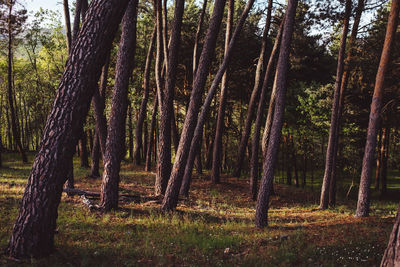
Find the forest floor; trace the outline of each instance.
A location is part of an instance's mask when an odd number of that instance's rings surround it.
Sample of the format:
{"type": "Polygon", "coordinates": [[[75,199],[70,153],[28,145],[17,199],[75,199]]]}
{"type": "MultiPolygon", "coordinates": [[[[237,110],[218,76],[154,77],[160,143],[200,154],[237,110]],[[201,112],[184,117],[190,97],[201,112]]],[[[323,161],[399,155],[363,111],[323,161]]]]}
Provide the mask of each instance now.
{"type": "MultiPolygon", "coordinates": [[[[230,266],[379,266],[394,220],[397,202],[388,200],[372,200],[372,217],[362,219],[353,217],[356,204],[354,200],[340,199],[337,207],[324,211],[317,210],[319,196],[317,191],[279,184],[275,185],[276,196],[272,197],[269,215],[269,227],[263,230],[255,229],[254,224],[255,204],[249,196],[247,179],[238,179],[226,176],[222,176],[222,183],[216,186],[210,184],[207,174],[194,177],[190,198],[181,200],[175,213],[161,213],[159,204],[152,202],[136,203],[129,201],[120,201],[120,210],[105,215],[97,211],[90,211],[83,203],[79,196],[69,197],[63,192],[57,223],[58,231],[55,237],[56,252],[49,257],[42,259],[32,259],[21,264],[35,266],[230,266]]],[[[19,203],[31,168],[31,164],[21,164],[17,155],[6,155],[5,168],[0,168],[0,250],[5,249],[18,212],[19,203]]],[[[140,168],[125,163],[122,168],[120,187],[123,194],[149,196],[153,194],[154,173],[146,173],[140,168]]],[[[79,167],[78,159],[75,159],[75,188],[99,192],[101,180],[86,177],[90,170],[79,167]]],[[[22,266],[17,263],[2,255],[0,259],[0,266],[22,266]]]]}

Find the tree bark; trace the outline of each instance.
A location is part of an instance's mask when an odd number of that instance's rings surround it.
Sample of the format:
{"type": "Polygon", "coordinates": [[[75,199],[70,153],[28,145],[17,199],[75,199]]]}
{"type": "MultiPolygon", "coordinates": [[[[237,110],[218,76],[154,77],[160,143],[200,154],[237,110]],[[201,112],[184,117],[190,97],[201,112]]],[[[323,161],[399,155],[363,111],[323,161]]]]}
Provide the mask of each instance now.
{"type": "Polygon", "coordinates": [[[92,152],[92,157],[91,172],[90,177],[95,178],[101,177],[100,176],[99,168],[100,164],[100,146],[99,137],[97,132],[96,130],[94,137],[93,147],[92,152]]]}
{"type": "Polygon", "coordinates": [[[382,153],[383,149],[384,151],[384,146],[382,141],[383,135],[383,131],[382,127],[380,127],[379,134],[378,146],[376,164],[376,169],[375,186],[375,190],[379,190],[380,186],[380,176],[381,171],[382,153]]]}
{"type": "Polygon", "coordinates": [[[220,26],[223,14],[225,2],[227,0],[215,0],[213,14],[211,18],[208,31],[205,40],[199,62],[197,73],[193,83],[191,97],[184,124],[178,149],[176,153],[175,160],[164,199],[163,198],[162,209],[167,210],[174,210],[176,207],[180,188],[193,135],[196,125],[197,118],[200,107],[202,95],[207,77],[209,67],[210,67],[216,44],[216,41],[220,26]]]}
{"type": "MultiPolygon", "coordinates": [[[[284,21],[283,19],[276,37],[274,46],[271,53],[262,84],[261,93],[258,104],[256,122],[255,120],[254,132],[252,142],[252,151],[250,165],[250,187],[251,193],[253,200],[257,199],[258,166],[259,156],[258,158],[259,144],[260,134],[266,101],[268,91],[268,87],[274,66],[274,64],[278,56],[278,52],[283,30],[284,21]]],[[[238,167],[238,174],[240,174],[240,168],[238,167]]],[[[269,114],[273,110],[269,109],[269,114]]],[[[274,95],[274,93],[270,96],[274,95]]]]}
{"type": "Polygon", "coordinates": [[[156,38],[156,26],[154,28],[147,53],[144,73],[143,86],[143,95],[140,108],[139,115],[135,131],[135,142],[133,155],[134,161],[136,165],[141,165],[141,158],[140,151],[142,148],[142,140],[143,124],[147,114],[147,106],[149,95],[150,90],[149,86],[151,67],[151,63],[153,54],[153,50],[156,38]]]}
{"type": "Polygon", "coordinates": [[[342,33],[338,59],[336,77],[331,116],[331,122],[329,134],[328,145],[326,154],[325,167],[325,171],[321,191],[320,204],[319,209],[327,209],[329,204],[329,190],[331,182],[332,176],[332,169],[336,166],[332,166],[335,164],[334,156],[337,144],[336,135],[337,130],[338,126],[338,119],[337,121],[339,104],[340,94],[340,89],[342,81],[342,77],[344,65],[344,59],[346,48],[346,43],[349,26],[349,23],[351,11],[351,0],[346,0],[346,8],[344,20],[343,24],[344,24],[342,33]]]}
{"type": "Polygon", "coordinates": [[[80,164],[82,168],[89,168],[88,152],[87,147],[87,136],[86,132],[82,129],[79,142],[80,154],[80,164]]]}
{"type": "MultiPolygon", "coordinates": [[[[234,46],[245,21],[252,6],[255,0],[252,0],[247,3],[245,8],[242,13],[239,21],[236,27],[229,44],[229,47],[221,65],[220,66],[216,75],[215,76],[204,103],[201,109],[200,115],[196,124],[196,128],[195,128],[191,142],[190,149],[184,172],[184,175],[182,184],[180,190],[181,194],[188,196],[189,189],[192,176],[192,172],[195,158],[199,151],[200,150],[204,124],[211,105],[212,100],[216,92],[218,86],[222,78],[229,63],[234,46]]],[[[207,163],[212,157],[212,153],[213,142],[209,146],[209,151],[207,151],[207,163]]]]}
{"type": "Polygon", "coordinates": [[[393,0],[387,26],[386,34],[380,62],[377,73],[376,80],[369,119],[369,123],[364,155],[363,160],[358,199],[356,214],[356,217],[365,217],[369,216],[370,200],[370,186],[372,171],[372,167],[376,146],[378,127],[384,89],[384,85],[385,75],[389,66],[391,49],[393,45],[398,22],[400,6],[400,0],[393,0]]]}
{"type": "MultiPolygon", "coordinates": [[[[211,176],[211,180],[214,185],[220,183],[221,162],[222,156],[222,139],[224,131],[224,121],[225,115],[226,105],[228,94],[227,81],[228,67],[222,78],[221,85],[221,90],[219,103],[219,107],[217,119],[217,124],[213,152],[213,160],[211,176]]],[[[234,0],[228,0],[228,10],[226,26],[225,43],[224,55],[228,53],[230,39],[231,37],[233,20],[234,6],[234,0]]]]}
{"type": "MultiPolygon", "coordinates": [[[[399,205],[393,229],[389,238],[389,239],[388,245],[384,253],[381,263],[380,267],[391,267],[400,266],[400,205],[399,205]]],[[[392,2],[397,1],[395,0],[392,2]]]]}
{"type": "Polygon", "coordinates": [[[106,145],[106,149],[103,161],[104,168],[101,189],[100,207],[105,211],[118,208],[118,193],[120,164],[124,155],[125,139],[125,126],[127,113],[128,99],[129,82],[134,66],[136,47],[137,10],[138,0],[134,0],[129,2],[122,24],[122,30],[121,39],[118,51],[116,67],[115,86],[113,93],[107,137],[106,145]]]}
{"type": "Polygon", "coordinates": [[[20,208],[18,217],[14,226],[7,250],[7,254],[14,258],[25,258],[46,256],[54,250],[54,233],[56,228],[57,210],[60,200],[63,185],[66,179],[66,172],[68,168],[66,162],[71,159],[79,131],[83,125],[84,120],[89,108],[90,101],[100,74],[100,69],[103,64],[106,53],[111,47],[112,41],[127,4],[129,0],[98,0],[92,2],[78,37],[74,44],[57,92],[53,107],[48,117],[41,144],[37,155],[34,161],[20,208]]]}
{"type": "Polygon", "coordinates": [[[128,144],[129,156],[129,160],[133,162],[133,148],[134,150],[133,143],[133,133],[132,116],[133,111],[131,110],[133,109],[131,103],[129,103],[128,106],[128,119],[127,117],[128,123],[127,121],[128,127],[128,132],[129,130],[128,137],[128,144]]]}
{"type": "Polygon", "coordinates": [[[70,14],[68,0],[63,0],[64,14],[65,22],[65,26],[67,41],[67,49],[69,53],[70,53],[72,41],[71,22],[70,21],[70,14]]]}
{"type": "Polygon", "coordinates": [[[274,85],[276,94],[275,100],[274,115],[266,155],[264,159],[262,178],[257,200],[255,221],[256,227],[261,228],[267,226],[268,222],[267,218],[269,205],[269,197],[271,193],[275,164],[277,160],[277,154],[282,131],[282,127],[284,108],[284,102],[287,83],[288,63],[294,23],[295,14],[298,1],[296,0],[289,0],[285,17],[285,23],[283,31],[281,44],[274,85]]]}
{"type": "Polygon", "coordinates": [[[384,130],[384,137],[382,140],[382,144],[383,144],[381,153],[382,163],[381,171],[380,175],[382,183],[381,190],[381,197],[384,197],[387,191],[387,165],[389,153],[390,130],[390,125],[389,120],[390,119],[386,118],[386,126],[384,130]]]}
{"type": "Polygon", "coordinates": [[[73,45],[78,36],[80,25],[80,21],[82,6],[82,1],[84,0],[76,0],[75,9],[74,20],[72,34],[72,43],[73,45]]]}
{"type": "Polygon", "coordinates": [[[243,166],[243,162],[245,157],[245,152],[250,134],[251,130],[252,123],[254,116],[254,112],[257,106],[257,100],[259,97],[261,88],[263,85],[261,81],[263,75],[266,58],[268,35],[271,23],[273,0],[268,0],[268,5],[266,23],[264,29],[261,48],[255,73],[254,85],[252,93],[250,99],[247,111],[244,129],[242,135],[240,142],[237,159],[236,168],[233,175],[236,177],[240,177],[241,171],[243,166]]]}
{"type": "Polygon", "coordinates": [[[193,55],[193,80],[195,76],[197,71],[198,63],[198,57],[199,49],[200,37],[202,26],[204,21],[204,17],[206,13],[206,11],[208,0],[204,0],[197,27],[194,44],[193,55]]]}

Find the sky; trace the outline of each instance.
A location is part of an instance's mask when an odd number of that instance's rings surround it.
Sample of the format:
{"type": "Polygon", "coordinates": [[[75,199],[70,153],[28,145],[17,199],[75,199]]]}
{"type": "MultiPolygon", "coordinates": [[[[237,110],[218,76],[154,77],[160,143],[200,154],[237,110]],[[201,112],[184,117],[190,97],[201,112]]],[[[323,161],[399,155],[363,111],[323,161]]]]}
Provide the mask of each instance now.
{"type": "Polygon", "coordinates": [[[24,0],[26,9],[29,11],[27,12],[33,11],[35,12],[39,10],[40,8],[47,9],[55,11],[60,11],[62,15],[62,11],[63,11],[62,1],[58,0],[24,0]]]}

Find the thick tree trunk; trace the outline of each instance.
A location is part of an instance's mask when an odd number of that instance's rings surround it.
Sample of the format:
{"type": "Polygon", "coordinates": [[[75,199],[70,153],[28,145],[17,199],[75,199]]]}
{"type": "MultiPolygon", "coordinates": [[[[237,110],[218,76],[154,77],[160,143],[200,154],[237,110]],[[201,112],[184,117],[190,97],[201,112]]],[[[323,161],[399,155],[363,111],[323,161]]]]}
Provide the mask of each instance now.
{"type": "Polygon", "coordinates": [[[191,97],[184,124],[178,149],[176,153],[175,159],[165,196],[163,200],[162,207],[165,210],[172,210],[176,208],[180,188],[192,139],[195,128],[204,88],[207,77],[209,67],[210,67],[216,44],[216,41],[222,18],[226,0],[215,0],[213,14],[211,18],[208,31],[206,36],[195,79],[194,78],[191,97]]]}
{"type": "Polygon", "coordinates": [[[89,108],[89,103],[96,86],[107,50],[110,50],[112,41],[127,4],[129,0],[99,0],[92,2],[80,33],[73,47],[60,83],[54,104],[48,118],[40,148],[34,162],[20,208],[18,217],[14,226],[7,250],[8,255],[15,258],[37,257],[49,255],[54,249],[54,235],[56,227],[57,211],[61,196],[62,188],[65,181],[68,168],[66,164],[71,158],[77,141],[77,137],[89,108]]]}
{"type": "MultiPolygon", "coordinates": [[[[21,139],[16,112],[14,105],[14,101],[13,99],[14,95],[12,78],[13,80],[13,69],[12,65],[13,51],[13,41],[12,28],[12,24],[11,20],[8,20],[8,43],[7,66],[8,74],[7,78],[8,84],[7,89],[11,120],[11,125],[14,141],[20,154],[21,154],[22,162],[25,163],[27,162],[27,157],[23,147],[22,146],[21,139]]],[[[8,16],[11,16],[12,12],[13,4],[9,4],[8,16]]]]}
{"type": "Polygon", "coordinates": [[[151,171],[151,161],[152,163],[151,157],[153,146],[155,142],[155,131],[157,119],[158,102],[158,98],[159,97],[155,96],[154,100],[150,129],[147,151],[146,152],[146,158],[145,171],[151,171]]]}
{"type": "Polygon", "coordinates": [[[379,118],[381,110],[384,85],[385,75],[389,66],[391,49],[393,45],[399,17],[400,4],[400,0],[393,0],[387,26],[386,35],[379,66],[377,73],[376,80],[369,119],[369,123],[364,155],[363,160],[358,199],[356,214],[357,217],[365,217],[369,216],[370,196],[370,187],[372,171],[372,167],[376,146],[379,118]]]}
{"type": "Polygon", "coordinates": [[[118,51],[116,67],[115,86],[113,93],[107,137],[105,154],[103,160],[104,167],[101,191],[100,207],[105,211],[118,208],[118,193],[120,164],[124,155],[125,139],[125,129],[128,101],[129,79],[131,76],[134,66],[136,47],[136,38],[137,10],[138,0],[132,0],[128,5],[123,19],[121,39],[118,51]]]}
{"type": "MultiPolygon", "coordinates": [[[[257,106],[257,101],[259,97],[261,88],[264,85],[261,82],[266,57],[268,36],[269,31],[271,23],[273,0],[268,0],[268,5],[266,23],[263,34],[262,43],[255,73],[255,77],[253,90],[250,99],[247,111],[244,129],[240,142],[237,159],[236,168],[233,175],[236,177],[240,177],[241,172],[245,156],[245,152],[250,134],[253,119],[255,110],[257,106]]],[[[265,75],[264,78],[265,81],[265,75]]]]}
{"type": "Polygon", "coordinates": [[[184,8],[184,0],[177,0],[175,7],[174,20],[172,28],[170,48],[169,49],[168,62],[166,65],[168,66],[165,86],[164,99],[161,109],[159,131],[158,160],[155,193],[157,195],[163,195],[165,192],[171,172],[171,120],[174,112],[173,108],[174,90],[175,85],[178,61],[178,56],[180,45],[182,20],[184,8]]]}
{"type": "MultiPolygon", "coordinates": [[[[212,100],[216,92],[218,86],[222,78],[229,63],[233,49],[233,48],[241,30],[250,10],[255,0],[252,0],[247,3],[245,8],[242,13],[239,21],[236,27],[229,44],[229,47],[222,63],[219,68],[217,73],[215,76],[210,89],[208,93],[204,103],[201,109],[200,115],[196,124],[192,139],[188,158],[186,163],[182,185],[180,189],[181,194],[188,196],[188,193],[192,176],[192,172],[195,159],[200,150],[204,124],[211,105],[212,100]]],[[[207,168],[208,166],[208,161],[212,158],[212,154],[213,142],[209,146],[209,151],[207,151],[207,168]]],[[[211,164],[211,160],[209,163],[211,164]]]]}
{"type": "Polygon", "coordinates": [[[380,267],[391,267],[400,266],[400,205],[399,205],[395,221],[391,235],[390,234],[388,245],[384,253],[381,263],[380,267]]]}
{"type": "MultiPolygon", "coordinates": [[[[220,178],[222,154],[222,141],[224,130],[224,124],[226,105],[228,94],[227,81],[228,67],[222,78],[221,85],[221,90],[219,102],[219,107],[218,111],[216,132],[215,136],[213,152],[213,160],[211,176],[211,180],[214,185],[220,183],[220,178]]],[[[228,51],[229,47],[229,43],[231,38],[233,19],[234,7],[234,0],[228,0],[228,10],[226,26],[225,43],[224,55],[226,55],[228,51]]]]}
{"type": "Polygon", "coordinates": [[[277,160],[277,153],[282,132],[282,128],[284,108],[284,102],[287,83],[288,63],[294,23],[295,14],[298,1],[296,0],[289,0],[285,17],[285,25],[283,31],[282,40],[280,48],[279,60],[278,60],[274,86],[276,94],[275,101],[275,110],[265,158],[264,158],[262,178],[257,200],[255,223],[258,228],[262,228],[267,226],[268,222],[267,218],[269,205],[269,197],[271,194],[272,184],[275,164],[277,160]]]}
{"type": "Polygon", "coordinates": [[[351,0],[346,0],[346,10],[343,24],[344,24],[342,33],[339,53],[338,58],[336,77],[331,116],[331,122],[329,134],[328,145],[326,153],[325,170],[321,191],[320,204],[319,209],[327,209],[329,204],[329,190],[331,182],[332,176],[332,170],[335,166],[332,165],[335,163],[334,156],[337,144],[336,135],[338,124],[338,119],[337,121],[339,104],[340,94],[340,89],[342,81],[342,77],[344,65],[344,59],[346,48],[347,35],[348,33],[352,2],[351,0]]]}
{"type": "MultiPolygon", "coordinates": [[[[282,20],[275,42],[274,46],[272,50],[262,84],[261,93],[258,104],[256,122],[255,120],[254,132],[252,142],[252,151],[250,163],[250,187],[251,193],[253,200],[257,200],[257,188],[258,174],[259,170],[258,165],[259,157],[258,157],[260,133],[263,119],[264,112],[267,96],[268,91],[268,87],[274,66],[274,64],[278,56],[279,45],[281,41],[282,33],[284,23],[282,20]]],[[[238,168],[239,172],[240,173],[241,168],[238,168]]],[[[272,112],[271,108],[268,112],[272,112]]]]}
{"type": "Polygon", "coordinates": [[[143,95],[140,108],[139,115],[135,131],[135,142],[133,155],[134,161],[136,165],[141,165],[141,158],[140,151],[142,148],[142,140],[143,124],[145,120],[147,113],[147,106],[149,95],[150,88],[149,86],[151,67],[151,63],[153,54],[153,50],[156,38],[156,26],[154,28],[151,39],[147,53],[144,73],[143,84],[143,95]]]}

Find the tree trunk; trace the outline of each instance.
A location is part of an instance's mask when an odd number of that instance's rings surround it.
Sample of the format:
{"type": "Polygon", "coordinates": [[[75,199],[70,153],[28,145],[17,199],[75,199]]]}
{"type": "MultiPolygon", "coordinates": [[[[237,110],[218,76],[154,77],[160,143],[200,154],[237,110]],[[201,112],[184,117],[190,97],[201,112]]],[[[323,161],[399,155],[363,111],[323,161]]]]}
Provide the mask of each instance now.
{"type": "Polygon", "coordinates": [[[387,191],[387,165],[389,153],[390,130],[390,126],[389,121],[386,117],[386,126],[384,132],[384,136],[382,139],[382,144],[383,144],[381,153],[382,163],[381,171],[380,175],[382,183],[381,192],[381,197],[384,197],[387,191]]]}
{"type": "Polygon", "coordinates": [[[153,146],[155,142],[155,132],[156,124],[157,120],[158,98],[159,97],[155,96],[154,101],[152,115],[150,129],[148,144],[147,150],[146,153],[146,158],[145,171],[151,171],[151,157],[153,146]]]}
{"type": "MultiPolygon", "coordinates": [[[[258,170],[259,172],[258,163],[259,159],[258,155],[260,134],[266,101],[268,91],[268,87],[274,66],[274,64],[278,56],[278,51],[281,40],[282,35],[282,31],[284,23],[282,19],[282,21],[275,42],[274,46],[272,50],[264,77],[262,85],[261,93],[260,98],[258,104],[256,122],[255,120],[254,132],[252,142],[252,151],[250,165],[250,188],[252,197],[254,201],[257,199],[257,192],[258,170]]],[[[271,108],[268,112],[272,112],[271,108]]],[[[240,172],[240,168],[236,169],[240,172]]]]}
{"type": "MultiPolygon", "coordinates": [[[[388,245],[384,253],[381,263],[380,267],[391,267],[400,266],[400,205],[399,205],[395,221],[391,235],[390,234],[388,245]]],[[[395,2],[396,0],[392,1],[395,2]]]]}
{"type": "Polygon", "coordinates": [[[88,154],[87,145],[87,136],[86,132],[82,129],[81,134],[80,141],[79,139],[80,157],[80,164],[82,168],[89,168],[88,154]]]}
{"type": "MultiPolygon", "coordinates": [[[[257,101],[259,97],[261,88],[264,85],[261,82],[266,56],[267,43],[268,39],[268,35],[271,23],[271,19],[273,0],[268,0],[268,5],[266,23],[263,34],[262,43],[259,56],[255,74],[254,86],[249,103],[246,116],[245,125],[240,142],[237,159],[236,167],[235,171],[233,175],[236,177],[240,177],[241,172],[245,156],[245,152],[250,134],[253,119],[255,110],[257,105],[257,101]]],[[[265,75],[264,78],[265,81],[265,75]]]]}
{"type": "Polygon", "coordinates": [[[129,0],[99,0],[92,2],[89,10],[78,37],[74,44],[58,89],[53,107],[48,117],[41,144],[37,155],[34,161],[20,208],[18,217],[14,226],[7,250],[9,256],[15,258],[41,257],[50,254],[54,249],[54,235],[56,227],[57,209],[60,201],[63,184],[66,180],[67,163],[71,158],[77,141],[77,137],[89,108],[90,101],[100,74],[100,69],[103,64],[106,53],[110,49],[113,38],[127,4],[129,0]]]}
{"type": "Polygon", "coordinates": [[[199,50],[200,36],[203,23],[205,14],[206,14],[206,11],[208,0],[204,0],[201,12],[198,23],[195,37],[193,53],[193,79],[195,77],[198,65],[198,56],[199,50]]]}
{"type": "MultiPolygon", "coordinates": [[[[228,71],[226,69],[221,82],[221,90],[219,103],[219,107],[217,119],[217,124],[213,152],[213,160],[211,176],[211,180],[214,185],[220,183],[220,179],[222,152],[222,139],[224,131],[224,122],[226,106],[227,99],[228,95],[227,80],[228,71]]],[[[228,0],[228,11],[226,24],[225,45],[224,55],[228,53],[230,39],[231,37],[233,20],[234,6],[234,0],[228,0]]]]}
{"type": "Polygon", "coordinates": [[[71,49],[72,39],[71,25],[70,18],[70,14],[68,0],[63,0],[64,14],[65,22],[65,26],[67,41],[67,49],[70,54],[71,49]]]}
{"type": "Polygon", "coordinates": [[[225,2],[227,0],[215,0],[213,14],[211,18],[208,31],[206,36],[201,55],[196,76],[193,82],[193,86],[191,94],[191,98],[185,119],[178,149],[176,153],[175,159],[165,196],[163,200],[162,207],[165,210],[174,210],[176,207],[180,188],[192,139],[195,128],[204,88],[206,81],[209,67],[210,67],[216,44],[217,37],[223,14],[225,2]]]}
{"type": "Polygon", "coordinates": [[[136,36],[137,10],[138,0],[134,0],[129,2],[122,24],[122,30],[121,39],[118,51],[116,67],[115,86],[113,93],[107,137],[105,154],[103,160],[104,167],[101,191],[100,207],[105,211],[118,208],[118,195],[120,163],[124,155],[125,139],[125,127],[127,112],[128,101],[129,79],[131,77],[134,66],[136,47],[136,36]]]}
{"type": "Polygon", "coordinates": [[[356,217],[365,217],[369,216],[370,196],[370,186],[372,171],[372,167],[376,146],[379,118],[381,110],[383,93],[384,91],[384,85],[385,75],[389,66],[391,49],[393,45],[398,22],[400,6],[400,0],[394,0],[392,3],[391,9],[388,21],[386,35],[379,66],[377,73],[376,80],[369,119],[368,131],[363,160],[358,199],[356,214],[356,217]]]}
{"type": "Polygon", "coordinates": [[[327,209],[329,204],[329,190],[331,182],[332,176],[332,170],[335,166],[332,165],[335,163],[334,157],[337,145],[336,134],[338,126],[338,119],[337,121],[339,104],[340,94],[340,89],[342,81],[342,77],[344,65],[344,59],[346,48],[346,43],[349,26],[349,22],[351,11],[351,0],[346,0],[346,10],[343,24],[344,24],[342,33],[339,53],[338,58],[336,78],[335,85],[332,108],[331,119],[331,124],[329,134],[328,145],[326,154],[325,171],[321,191],[320,204],[319,209],[327,209]]]}
{"type": "Polygon", "coordinates": [[[139,115],[135,131],[135,143],[133,155],[134,161],[136,165],[141,165],[141,160],[140,151],[142,148],[142,140],[143,124],[145,120],[147,113],[147,106],[149,95],[149,90],[150,90],[149,86],[151,67],[151,63],[153,54],[153,50],[156,38],[156,26],[154,28],[151,39],[147,53],[144,73],[143,84],[143,95],[140,108],[139,115]]]}
{"type": "Polygon", "coordinates": [[[382,141],[383,135],[383,131],[382,127],[380,127],[379,134],[378,146],[376,164],[376,169],[375,186],[375,190],[379,190],[380,186],[380,176],[381,171],[382,153],[383,149],[384,151],[384,146],[382,141]]]}
{"type": "MultiPolygon", "coordinates": [[[[222,78],[229,63],[234,46],[240,32],[251,8],[255,0],[252,0],[247,3],[245,8],[242,13],[239,21],[236,27],[229,44],[229,47],[222,63],[219,68],[217,73],[215,76],[210,89],[203,105],[194,131],[189,153],[184,172],[183,182],[180,191],[182,195],[188,196],[188,193],[192,176],[192,172],[195,158],[198,153],[200,149],[203,132],[203,128],[208,112],[209,112],[212,100],[216,92],[218,86],[222,78]]],[[[211,143],[207,152],[207,167],[208,165],[208,161],[212,158],[213,152],[212,154],[213,143],[211,143]]]]}
{"type": "Polygon", "coordinates": [[[296,151],[294,139],[293,135],[290,135],[291,148],[292,156],[292,163],[294,168],[294,172],[295,182],[296,187],[299,187],[299,179],[298,175],[297,162],[296,151]]]}
{"type": "Polygon", "coordinates": [[[73,22],[72,39],[72,43],[73,45],[78,36],[80,25],[80,21],[82,6],[82,1],[84,0],[76,0],[75,9],[74,19],[73,22]]]}
{"type": "Polygon", "coordinates": [[[99,137],[96,130],[96,132],[95,133],[92,152],[92,157],[91,172],[90,177],[95,178],[101,177],[100,176],[99,168],[100,164],[100,146],[99,137]]]}
{"type": "Polygon", "coordinates": [[[128,106],[128,132],[129,130],[128,137],[128,141],[129,159],[131,161],[133,161],[133,148],[134,150],[133,143],[133,133],[132,116],[133,111],[131,110],[133,109],[131,103],[129,103],[128,106]]]}
{"type": "Polygon", "coordinates": [[[267,218],[269,205],[269,197],[271,193],[275,164],[277,160],[277,154],[282,131],[282,127],[284,108],[284,102],[287,83],[287,77],[290,48],[294,24],[294,19],[298,0],[289,0],[285,17],[285,22],[277,67],[274,86],[276,94],[275,99],[274,116],[267,148],[263,164],[263,171],[262,178],[257,200],[255,223],[258,228],[262,228],[267,226],[268,222],[267,218]]]}
{"type": "MultiPolygon", "coordinates": [[[[7,57],[8,61],[7,67],[8,71],[8,75],[7,79],[8,83],[7,89],[10,112],[11,120],[11,127],[14,141],[20,154],[21,154],[22,162],[25,163],[27,162],[27,157],[23,147],[22,146],[20,133],[18,123],[16,116],[16,111],[14,105],[13,96],[14,96],[12,79],[13,75],[12,59],[13,57],[13,43],[12,26],[12,22],[9,18],[8,23],[8,52],[7,57]]],[[[9,12],[8,16],[11,16],[12,12],[13,4],[9,4],[9,12]]]]}

